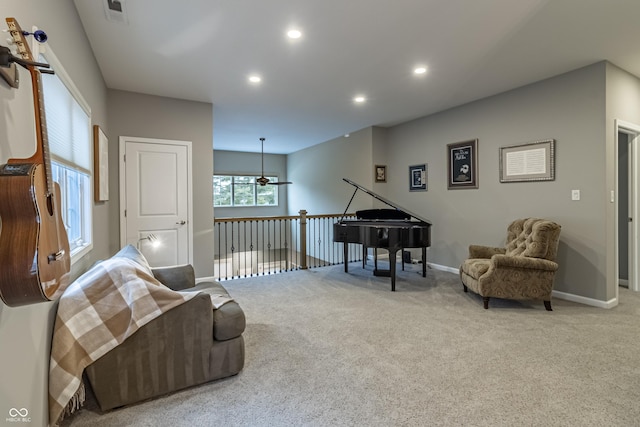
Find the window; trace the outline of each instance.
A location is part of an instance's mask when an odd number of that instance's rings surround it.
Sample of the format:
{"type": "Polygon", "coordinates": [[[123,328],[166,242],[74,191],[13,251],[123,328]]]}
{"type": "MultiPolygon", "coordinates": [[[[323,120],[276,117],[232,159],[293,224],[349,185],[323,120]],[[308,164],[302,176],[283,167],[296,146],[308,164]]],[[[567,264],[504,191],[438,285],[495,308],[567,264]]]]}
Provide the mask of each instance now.
{"type": "MultiPolygon", "coordinates": [[[[256,180],[259,176],[252,176],[218,175],[214,175],[213,180],[213,193],[214,207],[224,207],[273,206],[278,206],[278,187],[273,185],[266,185],[264,186],[256,185],[256,180]]],[[[278,182],[277,177],[272,176],[268,176],[269,182],[278,182]]]]}
{"type": "Polygon", "coordinates": [[[56,74],[45,74],[41,76],[48,138],[52,168],[52,179],[60,185],[61,193],[61,210],[70,245],[72,263],[92,248],[92,189],[91,184],[92,162],[92,149],[90,109],[57,59],[52,52],[48,51],[38,57],[41,62],[49,63],[56,74]]]}

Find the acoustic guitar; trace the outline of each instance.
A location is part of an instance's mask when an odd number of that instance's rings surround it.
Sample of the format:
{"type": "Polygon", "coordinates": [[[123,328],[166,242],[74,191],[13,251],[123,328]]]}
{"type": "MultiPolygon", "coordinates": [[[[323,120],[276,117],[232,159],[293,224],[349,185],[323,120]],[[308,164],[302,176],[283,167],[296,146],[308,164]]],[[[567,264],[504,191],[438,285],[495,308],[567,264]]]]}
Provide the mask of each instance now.
{"type": "Polygon", "coordinates": [[[36,65],[28,64],[34,61],[22,30],[14,18],[6,18],[10,33],[25,67],[30,73],[33,90],[37,144],[36,151],[31,157],[23,159],[9,159],[6,164],[0,166],[0,297],[7,306],[18,306],[52,300],[59,296],[69,283],[70,257],[69,243],[61,213],[59,185],[53,181],[49,153],[40,70],[36,65]]]}

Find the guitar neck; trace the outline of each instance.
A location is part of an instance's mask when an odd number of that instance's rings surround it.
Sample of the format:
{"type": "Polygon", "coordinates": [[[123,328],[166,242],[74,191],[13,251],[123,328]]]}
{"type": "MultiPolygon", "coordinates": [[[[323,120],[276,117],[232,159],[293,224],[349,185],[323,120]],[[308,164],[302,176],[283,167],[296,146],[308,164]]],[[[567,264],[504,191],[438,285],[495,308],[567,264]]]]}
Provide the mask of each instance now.
{"type": "MultiPolygon", "coordinates": [[[[35,65],[27,65],[27,68],[30,73],[33,91],[33,99],[35,114],[35,128],[37,140],[36,151],[29,159],[9,159],[8,163],[15,163],[24,162],[40,164],[44,165],[47,192],[47,195],[52,195],[54,190],[49,150],[46,122],[45,116],[41,74],[35,65]]],[[[6,20],[13,40],[22,59],[29,61],[33,61],[34,59],[26,41],[22,30],[14,18],[7,18],[6,20]]]]}
{"type": "Polygon", "coordinates": [[[36,152],[33,156],[38,156],[38,162],[44,165],[48,195],[53,195],[53,184],[49,145],[44,106],[43,92],[42,88],[41,75],[39,71],[34,69],[32,72],[32,80],[34,84],[34,99],[35,119],[36,133],[38,141],[36,152]]]}

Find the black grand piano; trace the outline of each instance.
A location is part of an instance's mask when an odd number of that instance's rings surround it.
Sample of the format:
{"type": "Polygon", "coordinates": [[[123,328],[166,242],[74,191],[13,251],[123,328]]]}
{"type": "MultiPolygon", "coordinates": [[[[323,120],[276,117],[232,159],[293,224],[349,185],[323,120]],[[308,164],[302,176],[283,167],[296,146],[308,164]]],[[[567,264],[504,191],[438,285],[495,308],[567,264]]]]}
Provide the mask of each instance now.
{"type": "Polygon", "coordinates": [[[377,258],[374,276],[391,276],[391,290],[395,292],[396,262],[397,251],[407,248],[422,248],[422,276],[426,277],[427,262],[426,255],[426,248],[430,246],[430,231],[431,223],[427,220],[396,205],[392,202],[352,181],[343,177],[344,181],[356,187],[341,220],[334,224],[334,242],[344,242],[344,252],[345,272],[348,272],[348,243],[358,243],[363,245],[363,265],[366,260],[367,248],[383,248],[389,250],[389,270],[377,270],[377,258]],[[394,209],[373,209],[357,211],[355,220],[345,220],[344,217],[350,205],[358,190],[362,191],[393,208],[394,209]]]}

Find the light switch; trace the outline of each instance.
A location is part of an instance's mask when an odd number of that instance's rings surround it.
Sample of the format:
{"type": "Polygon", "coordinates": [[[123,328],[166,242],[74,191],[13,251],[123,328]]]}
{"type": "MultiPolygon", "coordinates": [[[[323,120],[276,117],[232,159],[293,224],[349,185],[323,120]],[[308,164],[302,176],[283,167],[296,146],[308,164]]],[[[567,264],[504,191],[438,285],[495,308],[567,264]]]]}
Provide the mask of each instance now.
{"type": "Polygon", "coordinates": [[[571,190],[571,197],[573,201],[579,201],[580,199],[580,190],[575,189],[577,190],[571,190]]]}

